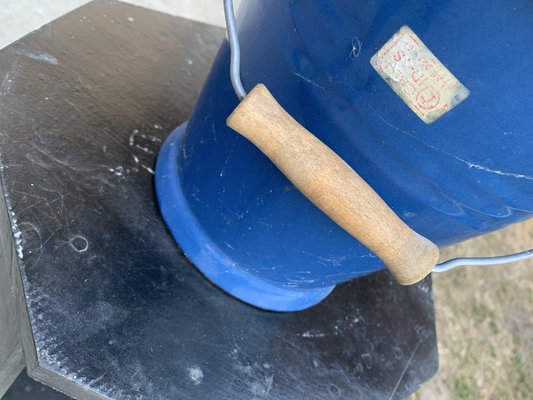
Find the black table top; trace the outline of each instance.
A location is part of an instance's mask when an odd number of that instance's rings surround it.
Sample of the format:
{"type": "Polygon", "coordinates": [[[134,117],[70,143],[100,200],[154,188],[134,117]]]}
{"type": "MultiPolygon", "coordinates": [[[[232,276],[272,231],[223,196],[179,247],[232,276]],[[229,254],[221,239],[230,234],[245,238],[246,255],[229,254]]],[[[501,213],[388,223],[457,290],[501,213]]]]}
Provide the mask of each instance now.
{"type": "Polygon", "coordinates": [[[0,206],[3,238],[13,238],[13,261],[19,288],[21,329],[30,376],[79,399],[246,399],[405,398],[435,373],[438,364],[430,277],[414,287],[401,287],[384,271],[340,286],[321,304],[305,312],[282,314],[257,310],[228,296],[205,280],[185,258],[167,231],[156,206],[153,184],[153,164],[162,140],[189,115],[224,33],[222,29],[115,2],[96,1],[79,9],[16,42],[0,52],[0,145],[4,201],[0,206]]]}

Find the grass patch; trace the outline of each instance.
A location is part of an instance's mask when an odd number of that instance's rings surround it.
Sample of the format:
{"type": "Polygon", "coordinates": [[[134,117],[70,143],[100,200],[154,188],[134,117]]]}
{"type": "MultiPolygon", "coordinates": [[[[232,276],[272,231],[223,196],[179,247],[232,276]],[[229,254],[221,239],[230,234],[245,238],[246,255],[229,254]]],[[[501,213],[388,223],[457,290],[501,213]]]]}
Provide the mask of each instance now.
{"type": "Polygon", "coordinates": [[[454,382],[454,389],[458,399],[461,400],[471,400],[475,398],[472,390],[467,380],[463,377],[455,377],[454,382]]]}

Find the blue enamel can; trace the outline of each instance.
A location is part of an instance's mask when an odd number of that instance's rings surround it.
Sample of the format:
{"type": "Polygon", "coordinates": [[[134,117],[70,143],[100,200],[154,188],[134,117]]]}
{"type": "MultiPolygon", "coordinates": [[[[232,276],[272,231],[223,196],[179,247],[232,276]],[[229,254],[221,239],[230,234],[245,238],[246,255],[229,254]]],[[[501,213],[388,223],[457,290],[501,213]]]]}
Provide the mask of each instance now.
{"type": "MultiPolygon", "coordinates": [[[[299,122],[329,146],[357,171],[409,226],[442,247],[530,218],[533,213],[533,52],[523,44],[533,42],[533,6],[529,0],[461,1],[353,1],[244,0],[237,17],[241,46],[243,86],[248,90],[262,81],[282,106],[299,122]],[[371,64],[370,60],[406,25],[469,92],[469,96],[428,125],[406,104],[405,96],[398,95],[371,64]]],[[[207,278],[242,301],[270,310],[291,311],[308,308],[326,297],[336,284],[385,268],[379,259],[309,202],[254,145],[225,126],[225,121],[238,103],[229,79],[229,47],[226,40],[222,45],[191,118],[170,135],[157,158],[156,187],[162,215],[182,250],[207,278]]],[[[423,107],[436,99],[428,94],[419,95],[423,107]]]]}

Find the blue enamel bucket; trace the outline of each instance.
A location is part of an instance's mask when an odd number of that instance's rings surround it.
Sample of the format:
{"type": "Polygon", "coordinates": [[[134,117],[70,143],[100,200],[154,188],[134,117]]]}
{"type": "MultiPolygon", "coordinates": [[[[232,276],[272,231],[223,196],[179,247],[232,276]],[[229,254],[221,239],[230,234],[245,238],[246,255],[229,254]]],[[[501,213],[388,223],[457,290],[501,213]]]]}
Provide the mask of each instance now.
{"type": "MultiPolygon", "coordinates": [[[[241,77],[247,91],[260,82],[265,83],[281,105],[297,120],[342,157],[376,191],[408,226],[442,247],[530,218],[533,213],[533,73],[533,53],[524,43],[533,42],[533,7],[528,0],[462,1],[352,1],[244,0],[237,17],[242,56],[241,77]],[[455,86],[442,83],[443,93],[412,92],[417,76],[375,66],[413,53],[411,42],[421,46],[421,52],[429,51],[463,88],[458,96],[455,86]],[[412,41],[398,48],[398,32],[409,32],[412,41]],[[441,110],[427,120],[428,110],[440,102],[441,110]]],[[[335,285],[385,268],[381,261],[307,200],[255,146],[227,127],[225,122],[238,103],[229,78],[230,49],[224,40],[190,120],[171,134],[162,148],[156,165],[156,189],[163,218],[186,255],[207,278],[234,296],[250,304],[269,310],[290,311],[305,309],[325,298],[335,285]]],[[[438,75],[445,81],[449,75],[438,75]]]]}

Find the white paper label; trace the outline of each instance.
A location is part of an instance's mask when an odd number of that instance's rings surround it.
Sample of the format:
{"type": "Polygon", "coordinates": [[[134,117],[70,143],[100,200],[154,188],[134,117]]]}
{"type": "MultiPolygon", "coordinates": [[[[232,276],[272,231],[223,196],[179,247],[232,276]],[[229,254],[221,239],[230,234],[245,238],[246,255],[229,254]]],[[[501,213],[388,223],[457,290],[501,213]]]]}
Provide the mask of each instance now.
{"type": "Polygon", "coordinates": [[[403,26],[372,58],[370,62],[373,67],[402,100],[427,124],[432,123],[468,97],[470,91],[460,83],[453,74],[441,63],[408,26],[403,26]]]}

